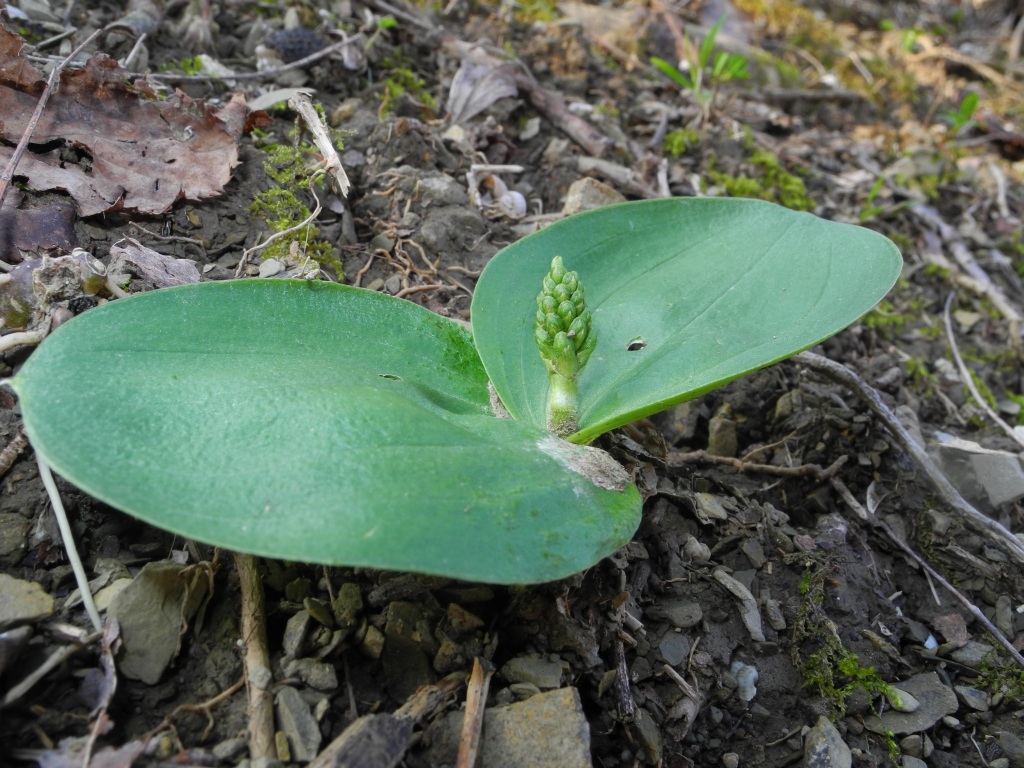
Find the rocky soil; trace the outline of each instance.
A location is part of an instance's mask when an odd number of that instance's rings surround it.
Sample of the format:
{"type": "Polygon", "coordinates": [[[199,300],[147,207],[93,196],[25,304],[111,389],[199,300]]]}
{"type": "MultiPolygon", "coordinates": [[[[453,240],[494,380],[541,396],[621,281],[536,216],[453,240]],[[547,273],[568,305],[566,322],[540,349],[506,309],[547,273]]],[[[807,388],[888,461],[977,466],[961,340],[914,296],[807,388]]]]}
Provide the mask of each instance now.
{"type": "MultiPolygon", "coordinates": [[[[754,196],[883,232],[904,251],[904,276],[880,307],[817,349],[603,438],[603,446],[632,467],[647,501],[637,537],[616,554],[566,582],[523,588],[261,560],[275,713],[274,751],[283,764],[454,766],[464,718],[478,696],[485,710],[478,766],[1024,766],[1024,600],[1021,437],[1024,243],[1019,212],[1024,210],[1020,7],[1000,2],[892,4],[742,0],[695,3],[446,3],[396,6],[381,0],[233,2],[56,8],[9,4],[4,22],[34,45],[73,29],[33,51],[39,68],[64,45],[118,22],[91,43],[168,94],[173,87],[222,109],[236,92],[264,110],[238,138],[238,162],[222,192],[148,211],[68,207],[68,194],[22,191],[16,208],[66,209],[67,239],[105,262],[125,235],[166,256],[194,261],[201,280],[305,275],[399,295],[446,316],[466,320],[476,275],[499,248],[565,215],[627,199],[669,196],[754,196]],[[349,198],[326,194],[315,232],[270,255],[252,251],[272,230],[253,201],[274,186],[265,149],[290,140],[295,115],[279,103],[296,87],[306,87],[345,142],[341,157],[353,187],[349,198]],[[676,62],[725,15],[716,49],[746,59],[749,79],[682,90],[648,63],[653,56],[676,62]]],[[[0,501],[0,761],[5,765],[269,765],[274,759],[252,758],[251,721],[243,674],[239,582],[232,555],[152,529],[59,482],[91,585],[108,624],[102,637],[91,630],[12,395],[2,394],[0,421],[4,468],[0,501]]],[[[32,352],[22,344],[6,350],[0,374],[10,377],[32,352]]],[[[66,145],[61,163],[89,165],[89,153],[66,145]]],[[[20,242],[3,257],[13,264],[32,250],[20,242]]],[[[128,292],[146,287],[142,269],[132,274],[128,292]]],[[[83,312],[92,302],[71,298],[67,311],[83,312]]]]}

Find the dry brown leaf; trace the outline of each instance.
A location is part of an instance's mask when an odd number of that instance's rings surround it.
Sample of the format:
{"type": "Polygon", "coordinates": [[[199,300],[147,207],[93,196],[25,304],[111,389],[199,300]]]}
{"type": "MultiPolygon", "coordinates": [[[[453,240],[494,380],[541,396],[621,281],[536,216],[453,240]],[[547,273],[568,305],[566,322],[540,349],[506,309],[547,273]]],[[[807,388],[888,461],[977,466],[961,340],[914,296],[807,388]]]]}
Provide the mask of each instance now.
{"type": "MultiPolygon", "coordinates": [[[[65,162],[57,149],[24,157],[14,175],[35,190],[63,190],[73,197],[82,216],[121,210],[152,214],[165,213],[178,198],[203,199],[221,194],[238,162],[237,140],[245,126],[246,110],[244,97],[237,93],[225,108],[217,110],[180,92],[163,101],[143,82],[129,83],[128,76],[114,60],[97,53],[78,71],[65,71],[31,139],[35,147],[61,142],[92,157],[91,167],[65,162]]],[[[42,78],[20,57],[20,38],[0,26],[0,116],[0,138],[14,145],[20,138],[34,109],[42,78]]],[[[11,157],[11,148],[0,147],[0,164],[11,157]]]]}

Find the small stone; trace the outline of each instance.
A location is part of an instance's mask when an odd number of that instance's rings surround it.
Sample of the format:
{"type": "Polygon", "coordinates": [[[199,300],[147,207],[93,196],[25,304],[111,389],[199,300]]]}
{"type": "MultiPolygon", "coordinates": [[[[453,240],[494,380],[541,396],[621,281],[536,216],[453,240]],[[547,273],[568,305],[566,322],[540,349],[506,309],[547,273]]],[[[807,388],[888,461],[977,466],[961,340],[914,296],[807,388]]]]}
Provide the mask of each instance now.
{"type": "Polygon", "coordinates": [[[35,582],[18,579],[5,574],[0,574],[0,633],[23,625],[36,623],[45,619],[54,613],[54,597],[46,592],[41,585],[35,582]]]}
{"type": "Polygon", "coordinates": [[[22,560],[27,550],[28,542],[27,538],[31,525],[31,521],[17,513],[0,513],[0,567],[12,567],[22,560]]]}
{"type": "Polygon", "coordinates": [[[223,741],[215,745],[211,751],[214,757],[221,763],[238,763],[237,759],[243,754],[248,747],[248,739],[244,737],[235,737],[223,741]]]}
{"type": "Polygon", "coordinates": [[[384,291],[392,295],[397,294],[401,289],[401,277],[397,275],[393,275],[384,280],[384,291]]]}
{"type": "MultiPolygon", "coordinates": [[[[537,694],[523,701],[500,707],[486,709],[477,765],[495,768],[592,768],[589,724],[583,712],[578,692],[572,687],[537,694]]],[[[463,712],[451,712],[430,726],[424,741],[429,744],[424,761],[426,765],[454,765],[458,750],[463,717],[463,712]]]]}
{"type": "Polygon", "coordinates": [[[641,708],[637,711],[636,730],[638,739],[646,754],[648,764],[661,765],[663,743],[660,728],[646,709],[641,708]]]}
{"type": "Polygon", "coordinates": [[[763,566],[767,559],[761,542],[757,539],[752,537],[743,539],[739,546],[740,551],[745,555],[750,564],[755,570],[759,570],[763,566]]]}
{"type": "Polygon", "coordinates": [[[303,601],[303,606],[307,610],[311,617],[322,625],[329,628],[334,628],[335,625],[333,615],[325,602],[312,597],[306,597],[303,601]]]}
{"type": "Polygon", "coordinates": [[[897,735],[923,732],[945,716],[957,711],[958,707],[957,697],[953,690],[943,683],[936,673],[932,672],[913,676],[900,683],[900,692],[912,695],[920,705],[914,712],[908,713],[892,710],[884,712],[880,718],[875,716],[865,717],[865,727],[875,733],[884,733],[887,728],[897,735]]]}
{"type": "Polygon", "coordinates": [[[525,656],[514,658],[507,662],[501,669],[502,676],[511,683],[531,683],[541,690],[554,689],[560,686],[563,673],[563,667],[561,663],[548,661],[537,657],[525,656]]]}
{"type": "Polygon", "coordinates": [[[363,598],[358,584],[351,582],[346,582],[340,586],[332,605],[335,617],[340,626],[351,626],[355,625],[364,608],[363,598]]]}
{"type": "Polygon", "coordinates": [[[372,625],[368,625],[366,633],[359,647],[363,654],[372,659],[380,659],[382,655],[385,640],[384,635],[381,630],[372,625]]]}
{"type": "Polygon", "coordinates": [[[991,760],[988,764],[988,768],[1010,768],[1011,764],[1009,758],[1004,756],[991,760]]]}
{"type": "Polygon", "coordinates": [[[458,634],[463,634],[478,629],[484,625],[484,621],[455,603],[451,603],[448,608],[447,615],[449,626],[454,633],[458,634]]]}
{"type": "Polygon", "coordinates": [[[915,712],[920,708],[920,704],[916,698],[905,691],[895,688],[893,688],[885,693],[887,700],[892,708],[898,712],[909,713],[915,712]]]}
{"type": "Polygon", "coordinates": [[[905,755],[917,757],[923,755],[923,740],[921,734],[912,734],[905,737],[899,741],[901,752],[905,755]]]}
{"type": "Polygon", "coordinates": [[[990,706],[990,702],[989,695],[985,692],[968,686],[956,685],[954,689],[958,698],[962,701],[964,705],[973,710],[979,712],[985,712],[989,710],[990,706]]]}
{"type": "Polygon", "coordinates": [[[194,570],[190,581],[185,578],[186,567],[171,561],[157,561],[146,564],[132,582],[111,603],[107,613],[120,622],[123,645],[117,670],[129,678],[153,685],[158,682],[180,648],[182,626],[191,619],[206,595],[205,581],[194,570]]]}
{"type": "Polygon", "coordinates": [[[308,611],[302,610],[293,615],[286,624],[282,644],[285,655],[292,658],[296,658],[301,655],[307,637],[309,632],[312,620],[308,611]]]}
{"type": "Polygon", "coordinates": [[[926,762],[918,757],[909,755],[904,755],[902,759],[902,768],[929,768],[926,762]]]}
{"type": "Polygon", "coordinates": [[[687,636],[677,632],[669,631],[665,635],[659,644],[658,649],[659,653],[666,663],[673,667],[681,665],[686,659],[691,647],[690,639],[687,636]]]}
{"type": "Polygon", "coordinates": [[[708,427],[709,431],[707,452],[713,456],[736,457],[738,450],[738,443],[737,424],[732,418],[732,407],[724,403],[709,421],[708,427]]]}
{"type": "Polygon", "coordinates": [[[804,750],[805,764],[806,768],[850,768],[852,764],[852,753],[833,724],[826,718],[822,716],[808,732],[805,737],[804,750]]]}
{"type": "Polygon", "coordinates": [[[695,626],[703,620],[703,613],[701,607],[698,603],[687,600],[669,600],[649,606],[645,610],[645,614],[652,619],[666,621],[676,628],[685,629],[695,626]]]}
{"type": "Polygon", "coordinates": [[[279,260],[272,258],[268,258],[259,264],[259,278],[269,278],[281,273],[285,270],[285,265],[279,260]]]}
{"type": "Polygon", "coordinates": [[[294,676],[312,688],[321,691],[335,691],[338,686],[337,674],[333,665],[310,658],[294,659],[284,665],[285,676],[294,676]]]}
{"type": "Polygon", "coordinates": [[[306,762],[313,760],[319,752],[322,736],[318,725],[312,714],[309,706],[296,689],[285,685],[276,693],[275,706],[279,725],[287,737],[292,760],[306,762]]]}
{"type": "Polygon", "coordinates": [[[612,187],[594,178],[584,177],[573,182],[570,186],[566,196],[562,211],[567,216],[617,203],[624,202],[626,198],[612,187]]]}
{"type": "Polygon", "coordinates": [[[969,640],[963,644],[963,646],[954,650],[950,654],[950,658],[959,663],[975,667],[979,667],[985,658],[994,651],[993,646],[975,641],[969,640]]]}
{"type": "Polygon", "coordinates": [[[727,752],[722,755],[721,762],[723,768],[737,768],[740,764],[740,758],[738,754],[733,752],[727,752]]]}

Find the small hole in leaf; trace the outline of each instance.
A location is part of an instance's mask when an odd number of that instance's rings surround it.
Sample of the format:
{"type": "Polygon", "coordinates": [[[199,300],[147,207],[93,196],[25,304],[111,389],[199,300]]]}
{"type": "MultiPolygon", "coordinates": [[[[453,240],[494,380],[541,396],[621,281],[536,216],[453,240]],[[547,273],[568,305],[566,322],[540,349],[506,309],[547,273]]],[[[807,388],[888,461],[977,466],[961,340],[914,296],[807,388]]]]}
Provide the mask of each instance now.
{"type": "Polygon", "coordinates": [[[636,336],[627,343],[626,348],[627,351],[638,351],[643,349],[647,346],[647,342],[640,336],[636,336]]]}
{"type": "Polygon", "coordinates": [[[398,375],[389,373],[378,374],[379,377],[386,379],[400,381],[402,380],[402,377],[398,375]]]}

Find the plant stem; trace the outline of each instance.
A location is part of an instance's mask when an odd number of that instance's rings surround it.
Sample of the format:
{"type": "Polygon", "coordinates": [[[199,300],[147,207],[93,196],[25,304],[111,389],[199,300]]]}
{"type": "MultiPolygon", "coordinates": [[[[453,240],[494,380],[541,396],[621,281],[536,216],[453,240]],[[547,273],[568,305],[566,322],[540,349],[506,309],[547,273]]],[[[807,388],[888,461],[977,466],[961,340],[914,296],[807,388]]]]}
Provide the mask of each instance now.
{"type": "Polygon", "coordinates": [[[578,429],[577,413],[578,403],[578,387],[575,378],[568,378],[555,373],[549,375],[549,390],[547,402],[547,427],[548,431],[560,437],[567,437],[575,433],[578,429]]]}

